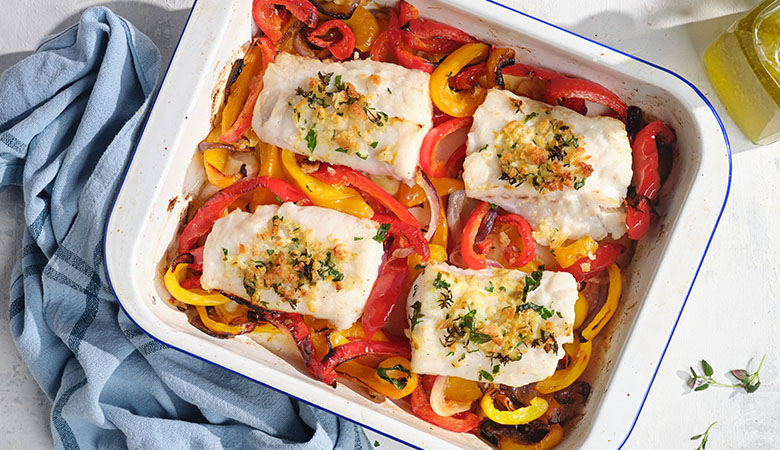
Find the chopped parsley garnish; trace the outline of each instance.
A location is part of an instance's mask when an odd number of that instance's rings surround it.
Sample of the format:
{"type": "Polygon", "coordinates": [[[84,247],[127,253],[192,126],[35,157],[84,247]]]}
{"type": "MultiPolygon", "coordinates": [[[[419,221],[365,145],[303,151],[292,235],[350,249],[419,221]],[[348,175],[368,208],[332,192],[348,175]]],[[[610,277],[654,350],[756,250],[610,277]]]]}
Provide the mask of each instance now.
{"type": "Polygon", "coordinates": [[[396,389],[401,390],[405,388],[409,379],[407,378],[411,376],[411,372],[400,364],[394,366],[389,368],[378,367],[376,370],[377,375],[382,379],[392,384],[396,389]],[[407,374],[407,377],[395,378],[388,375],[387,371],[398,371],[407,374]]]}
{"type": "Polygon", "coordinates": [[[477,331],[475,325],[475,316],[477,311],[472,309],[465,315],[460,318],[460,322],[459,324],[462,329],[468,330],[469,336],[469,340],[477,344],[485,343],[493,339],[488,335],[477,331]]]}
{"type": "Polygon", "coordinates": [[[317,143],[317,131],[315,130],[316,124],[314,124],[309,130],[305,138],[307,143],[307,147],[312,153],[316,147],[317,143]]]}
{"type": "Polygon", "coordinates": [[[370,144],[370,146],[373,148],[377,148],[378,144],[379,144],[378,141],[375,141],[370,144]]]}
{"type": "Polygon", "coordinates": [[[526,301],[528,294],[540,286],[543,275],[544,266],[542,265],[536,270],[532,272],[530,276],[526,276],[522,296],[522,302],[526,301]]]}
{"type": "Polygon", "coordinates": [[[573,188],[576,190],[578,190],[582,188],[585,184],[586,179],[584,178],[580,178],[573,184],[573,188]]]}
{"type": "Polygon", "coordinates": [[[226,248],[222,248],[223,258],[222,260],[225,261],[227,261],[228,251],[226,248]]]}
{"type": "Polygon", "coordinates": [[[423,270],[426,266],[422,264],[416,264],[414,268],[416,270],[423,270]]]}
{"type": "Polygon", "coordinates": [[[354,237],[354,241],[358,241],[363,239],[363,237],[354,237]]]}
{"type": "Polygon", "coordinates": [[[342,85],[342,77],[341,75],[337,75],[335,78],[335,84],[337,87],[341,85],[342,85]]]}
{"type": "Polygon", "coordinates": [[[283,203],[280,197],[279,196],[275,196],[275,200],[280,203],[283,203]]]}
{"type": "Polygon", "coordinates": [[[382,244],[385,240],[388,232],[391,226],[391,224],[381,224],[378,229],[376,234],[372,239],[382,244]]]}
{"type": "Polygon", "coordinates": [[[482,369],[480,369],[479,374],[479,378],[480,380],[484,379],[488,381],[493,382],[494,380],[493,376],[489,373],[486,371],[482,369]]]}
{"type": "Polygon", "coordinates": [[[365,160],[368,158],[368,155],[361,154],[360,152],[357,152],[356,155],[357,156],[362,159],[365,160]]]}
{"type": "Polygon", "coordinates": [[[272,249],[267,249],[266,251],[268,255],[272,255],[274,254],[274,250],[272,249]]]}
{"type": "Polygon", "coordinates": [[[249,280],[245,278],[243,281],[243,284],[247,294],[250,298],[253,298],[256,291],[256,285],[254,281],[249,280]]]}
{"type": "Polygon", "coordinates": [[[340,147],[338,148],[336,148],[335,151],[338,152],[344,153],[348,153],[349,152],[345,149],[340,147]]]}
{"type": "Polygon", "coordinates": [[[488,148],[488,144],[485,145],[481,148],[477,151],[479,152],[483,152],[482,151],[487,149],[488,148]]]}
{"type": "Polygon", "coordinates": [[[537,112],[533,112],[525,116],[524,123],[526,123],[539,115],[537,112]]]}
{"type": "Polygon", "coordinates": [[[320,266],[317,270],[318,274],[320,278],[325,278],[329,276],[336,282],[342,281],[344,278],[344,274],[337,270],[335,263],[332,259],[332,254],[329,252],[326,253],[326,259],[320,262],[320,266]]]}
{"type": "Polygon", "coordinates": [[[528,302],[517,306],[515,311],[518,313],[530,309],[538,313],[542,319],[546,320],[553,316],[557,312],[554,310],[550,310],[543,306],[528,302]]]}
{"type": "Polygon", "coordinates": [[[486,291],[491,293],[494,292],[494,285],[492,281],[490,281],[488,285],[484,288],[486,291]]]}
{"type": "Polygon", "coordinates": [[[442,278],[442,273],[438,271],[436,279],[433,282],[433,284],[434,288],[439,289],[446,289],[451,287],[450,283],[449,283],[442,278]]]}
{"type": "Polygon", "coordinates": [[[417,324],[419,324],[424,316],[421,312],[421,306],[422,306],[420,301],[416,301],[412,306],[412,314],[409,318],[411,331],[413,330],[417,324]]]}
{"type": "Polygon", "coordinates": [[[500,365],[494,365],[493,369],[492,370],[492,374],[498,374],[498,373],[500,370],[500,365]]]}
{"type": "Polygon", "coordinates": [[[387,91],[388,93],[392,95],[392,91],[388,86],[387,91]]]}

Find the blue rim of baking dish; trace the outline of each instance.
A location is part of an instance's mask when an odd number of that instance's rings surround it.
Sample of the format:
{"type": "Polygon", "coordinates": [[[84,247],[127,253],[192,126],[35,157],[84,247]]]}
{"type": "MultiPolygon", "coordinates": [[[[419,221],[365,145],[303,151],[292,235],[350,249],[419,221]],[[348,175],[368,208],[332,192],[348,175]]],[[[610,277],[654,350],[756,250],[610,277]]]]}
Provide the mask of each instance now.
{"type": "MultiPolygon", "coordinates": [[[[692,89],[702,100],[711,111],[720,128],[726,145],[728,162],[728,178],[724,199],[713,228],[673,326],[646,390],[629,429],[618,448],[622,448],[629,438],[635,427],[664,358],[707,254],[723,214],[730,194],[732,175],[732,155],[729,139],[722,121],[714,107],[702,92],[689,81],[677,73],[656,64],[609,46],[503,4],[495,0],[480,0],[486,3],[492,4],[594,44],[674,76],[692,89]]],[[[278,392],[323,410],[413,448],[424,450],[419,447],[375,428],[343,416],[319,405],[308,401],[214,362],[167,343],[148,332],[129,314],[114,290],[105,257],[104,262],[108,283],[123,311],[135,325],[154,340],[171,348],[214,365],[278,392]]],[[[108,226],[118,197],[138,148],[138,142],[145,131],[151,112],[156,104],[159,91],[159,86],[138,138],[122,177],[122,181],[116,194],[104,228],[103,252],[107,255],[105,238],[108,234],[108,226]]],[[[198,0],[195,0],[168,65],[159,85],[162,86],[169,72],[173,58],[178,51],[180,43],[189,23],[198,0]]]]}

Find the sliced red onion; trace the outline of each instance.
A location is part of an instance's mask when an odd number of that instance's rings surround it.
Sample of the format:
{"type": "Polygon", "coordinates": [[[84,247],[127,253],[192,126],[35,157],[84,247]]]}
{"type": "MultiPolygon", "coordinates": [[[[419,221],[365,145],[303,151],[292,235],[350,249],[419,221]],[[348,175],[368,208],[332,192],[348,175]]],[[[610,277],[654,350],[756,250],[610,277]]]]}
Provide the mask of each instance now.
{"type": "Polygon", "coordinates": [[[446,215],[449,236],[448,243],[448,252],[450,255],[450,263],[457,264],[453,259],[453,252],[459,251],[462,237],[462,230],[463,224],[461,218],[463,211],[466,195],[465,191],[461,190],[449,193],[446,215]]]}
{"type": "Polygon", "coordinates": [[[225,144],[219,143],[201,142],[198,146],[199,151],[204,152],[208,150],[218,148],[222,148],[230,150],[236,149],[232,146],[225,144]]]}
{"type": "Polygon", "coordinates": [[[478,229],[475,239],[475,244],[482,242],[488,235],[492,230],[494,222],[498,214],[495,210],[491,208],[483,220],[478,229]]]}
{"type": "Polygon", "coordinates": [[[441,212],[441,207],[438,194],[433,184],[428,176],[423,171],[418,169],[416,175],[416,182],[423,190],[430,206],[430,217],[427,231],[424,237],[427,241],[431,241],[435,233],[438,226],[441,212]]]}
{"type": "Polygon", "coordinates": [[[313,58],[316,56],[314,51],[309,47],[308,43],[305,38],[303,29],[299,29],[293,36],[293,46],[296,52],[301,56],[309,58],[313,58]]]}
{"type": "Polygon", "coordinates": [[[417,252],[413,249],[415,248],[408,247],[406,248],[401,248],[394,250],[391,256],[392,259],[405,258],[417,252]]]}
{"type": "Polygon", "coordinates": [[[500,263],[496,261],[491,259],[487,259],[487,266],[490,267],[499,268],[503,268],[504,266],[500,263]]]}

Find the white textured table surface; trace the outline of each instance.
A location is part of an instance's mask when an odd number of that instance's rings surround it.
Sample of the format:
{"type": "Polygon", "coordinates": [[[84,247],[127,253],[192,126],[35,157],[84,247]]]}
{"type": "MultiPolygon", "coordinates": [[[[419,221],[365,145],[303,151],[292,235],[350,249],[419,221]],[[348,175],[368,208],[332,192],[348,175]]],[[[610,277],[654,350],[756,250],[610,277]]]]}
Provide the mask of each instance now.
{"type": "MultiPolygon", "coordinates": [[[[775,234],[780,213],[780,145],[756,147],[747,142],[735,127],[712,92],[699,60],[704,48],[742,12],[757,4],[758,0],[605,0],[584,2],[577,0],[536,1],[524,0],[502,0],[505,3],[593,39],[674,70],[698,86],[716,106],[728,129],[734,155],[733,181],[729,203],[696,284],[638,422],[625,448],[633,449],[692,449],[697,446],[688,438],[703,431],[712,421],[719,421],[710,434],[708,449],[780,449],[780,390],[777,385],[780,341],[776,326],[780,321],[780,272],[777,261],[780,250],[780,233],[775,234]],[[765,352],[768,358],[762,370],[762,387],[752,396],[729,389],[712,389],[699,393],[688,393],[684,387],[685,369],[705,357],[716,369],[716,376],[723,378],[727,369],[742,367],[752,359],[751,369],[765,352]]],[[[26,449],[50,448],[52,444],[49,428],[50,403],[36,385],[17,353],[8,331],[8,287],[11,269],[18,256],[22,232],[20,191],[12,189],[0,192],[0,318],[0,434],[3,448],[26,449]]],[[[83,8],[101,3],[95,0],[28,0],[21,2],[4,1],[0,24],[0,72],[29,53],[43,36],[62,30],[76,21],[83,8]]],[[[118,1],[103,3],[130,20],[155,41],[161,50],[164,62],[168,61],[186,20],[191,0],[148,0],[136,2],[118,1]]],[[[403,449],[408,448],[379,437],[382,449],[403,449]]]]}

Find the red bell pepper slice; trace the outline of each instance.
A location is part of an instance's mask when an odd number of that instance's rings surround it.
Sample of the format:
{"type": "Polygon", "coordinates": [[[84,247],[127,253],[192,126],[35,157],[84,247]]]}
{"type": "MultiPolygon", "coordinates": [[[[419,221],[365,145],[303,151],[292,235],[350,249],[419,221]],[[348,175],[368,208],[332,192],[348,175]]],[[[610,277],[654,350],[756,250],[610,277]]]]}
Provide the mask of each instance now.
{"type": "Polygon", "coordinates": [[[477,42],[477,40],[468,34],[454,27],[431,20],[421,19],[416,18],[408,22],[409,31],[404,31],[403,36],[404,41],[411,49],[432,53],[449,53],[455,50],[464,44],[469,43],[477,42]]]}
{"type": "Polygon", "coordinates": [[[362,318],[362,324],[366,339],[371,339],[375,332],[385,325],[396,304],[403,293],[405,284],[409,274],[408,266],[405,258],[397,258],[389,261],[385,264],[379,276],[375,282],[366,304],[362,318]]]}
{"type": "Polygon", "coordinates": [[[627,105],[613,93],[603,86],[597,83],[587,80],[571,78],[557,78],[550,81],[547,86],[545,94],[545,101],[553,105],[557,105],[559,100],[572,98],[585,100],[606,106],[613,110],[624,123],[626,121],[627,113],[627,105]]]}
{"type": "Polygon", "coordinates": [[[455,86],[457,89],[464,90],[472,89],[474,85],[478,82],[478,79],[487,74],[487,62],[482,62],[463,69],[455,78],[455,86]]]}
{"type": "Polygon", "coordinates": [[[333,19],[320,24],[313,30],[308,31],[306,35],[308,41],[314,45],[323,48],[328,48],[335,59],[340,60],[344,60],[352,56],[355,49],[356,40],[353,31],[343,21],[333,19]],[[340,35],[340,37],[332,40],[327,40],[323,37],[334,34],[334,32],[340,35]]]}
{"type": "Polygon", "coordinates": [[[420,156],[420,165],[425,174],[432,178],[438,178],[446,176],[447,172],[447,167],[436,158],[436,151],[440,143],[445,137],[462,128],[469,127],[473,124],[473,117],[465,117],[463,118],[455,118],[441,124],[430,130],[426,135],[421,145],[420,156]]]}
{"type": "Polygon", "coordinates": [[[393,53],[398,64],[409,69],[414,69],[423,71],[430,74],[435,70],[434,64],[430,61],[420,56],[413,54],[405,45],[401,38],[401,30],[395,29],[388,29],[393,53]]]}
{"type": "Polygon", "coordinates": [[[203,257],[204,247],[202,246],[195,249],[193,249],[189,252],[193,257],[193,261],[188,268],[195,271],[202,271],[203,265],[203,257]]]}
{"type": "Polygon", "coordinates": [[[411,21],[417,19],[419,16],[419,12],[417,8],[405,0],[401,0],[397,5],[398,13],[398,21],[397,28],[401,28],[411,21]]]}
{"type": "Polygon", "coordinates": [[[197,289],[201,288],[201,275],[197,275],[186,279],[180,282],[180,286],[185,289],[190,290],[197,289]]]}
{"type": "Polygon", "coordinates": [[[238,117],[229,130],[228,130],[219,137],[220,141],[227,143],[235,142],[250,128],[252,120],[254,108],[260,93],[263,88],[263,77],[268,64],[274,62],[277,52],[269,38],[265,37],[261,37],[256,40],[256,44],[261,50],[263,61],[261,70],[251,81],[252,85],[246,101],[238,117]]]}
{"type": "Polygon", "coordinates": [[[480,202],[480,204],[473,210],[464,226],[461,244],[461,251],[464,262],[468,268],[476,270],[487,268],[487,258],[482,254],[476,252],[474,248],[476,236],[480,226],[486,216],[490,210],[491,204],[484,202],[480,202]]]}
{"type": "Polygon", "coordinates": [[[242,195],[260,187],[265,187],[272,191],[283,201],[300,202],[304,205],[311,205],[311,201],[297,188],[284,181],[266,176],[245,178],[237,181],[230,186],[218,192],[208,199],[198,210],[193,218],[187,225],[180,236],[178,250],[180,254],[189,252],[196,241],[210,231],[215,222],[221,217],[225,209],[242,195]]]}
{"type": "Polygon", "coordinates": [[[402,242],[396,245],[400,248],[412,247],[424,261],[430,260],[430,249],[426,240],[423,234],[418,227],[413,226],[387,215],[379,214],[375,213],[371,220],[381,224],[391,225],[386,234],[393,236],[397,242],[402,242]]]}
{"type": "Polygon", "coordinates": [[[595,259],[592,260],[587,257],[583,257],[570,266],[560,270],[572,274],[577,282],[583,281],[596,275],[605,269],[610,265],[615,262],[620,255],[624,250],[623,245],[612,243],[600,244],[595,253],[595,259]],[[587,272],[583,272],[582,264],[589,264],[590,268],[587,272]]]}
{"type": "Polygon", "coordinates": [[[332,348],[324,358],[320,364],[318,375],[318,379],[335,387],[335,382],[338,374],[335,371],[336,367],[345,362],[368,355],[387,356],[400,356],[411,360],[411,350],[408,341],[374,341],[366,339],[360,339],[332,348]]]}
{"type": "Polygon", "coordinates": [[[436,127],[449,120],[453,119],[453,117],[435,108],[434,110],[433,117],[433,126],[436,127]]]}
{"type": "Polygon", "coordinates": [[[252,14],[255,22],[263,33],[275,44],[280,40],[283,34],[281,29],[283,24],[287,21],[290,13],[310,28],[316,27],[319,19],[319,14],[315,6],[309,0],[253,0],[252,14]],[[280,10],[276,9],[276,5],[282,6],[286,9],[280,10]]]}
{"type": "Polygon", "coordinates": [[[456,178],[458,174],[463,167],[464,162],[466,157],[466,143],[454,150],[450,157],[447,161],[446,166],[446,176],[450,178],[456,178]]]}
{"type": "Polygon", "coordinates": [[[629,239],[634,240],[639,240],[648,232],[652,217],[652,211],[649,203],[646,198],[641,198],[636,206],[628,205],[626,207],[626,224],[628,228],[627,234],[629,239]]]}
{"type": "Polygon", "coordinates": [[[655,199],[660,188],[661,184],[660,175],[658,171],[659,160],[658,159],[657,140],[660,139],[665,143],[671,143],[675,141],[676,137],[674,132],[663,120],[657,120],[645,126],[637,133],[632,150],[633,162],[633,168],[636,185],[636,190],[638,195],[647,198],[651,201],[655,199]]]}
{"type": "Polygon", "coordinates": [[[428,422],[450,431],[457,432],[467,432],[472,430],[480,424],[481,420],[477,415],[468,411],[462,412],[449,417],[440,416],[434,412],[431,406],[429,397],[424,390],[423,383],[420,383],[411,396],[411,407],[415,415],[428,422]]]}
{"type": "Polygon", "coordinates": [[[393,52],[391,34],[388,29],[379,34],[372,45],[369,58],[372,60],[380,62],[390,62],[390,57],[393,52]]]}
{"type": "Polygon", "coordinates": [[[320,167],[313,175],[317,178],[329,184],[336,186],[350,186],[373,198],[395,215],[398,219],[412,227],[419,228],[419,224],[416,218],[396,199],[374,183],[369,178],[357,171],[345,166],[334,166],[327,164],[321,164],[320,167]]]}
{"type": "MultiPolygon", "coordinates": [[[[567,77],[557,72],[526,64],[514,64],[514,65],[503,68],[501,73],[508,75],[521,77],[530,76],[535,77],[548,82],[557,79],[566,79],[567,77]]],[[[585,100],[580,98],[563,98],[563,106],[573,110],[583,115],[587,113],[587,109],[585,104],[585,100]]]]}
{"type": "Polygon", "coordinates": [[[563,78],[567,78],[567,77],[557,72],[526,64],[515,64],[503,68],[502,73],[513,76],[521,77],[532,76],[547,81],[563,78]]]}
{"type": "Polygon", "coordinates": [[[504,257],[511,266],[516,267],[521,267],[532,261],[535,253],[535,241],[532,235],[532,228],[524,218],[518,215],[512,214],[505,214],[497,217],[495,223],[498,224],[509,224],[515,226],[521,238],[523,248],[520,252],[513,243],[507,246],[504,251],[504,257]]]}
{"type": "Polygon", "coordinates": [[[280,330],[290,335],[298,348],[308,370],[317,379],[323,381],[335,387],[335,376],[331,379],[330,373],[323,372],[322,365],[316,356],[316,352],[309,330],[300,314],[296,313],[288,313],[264,309],[243,300],[235,299],[240,303],[244,304],[249,307],[256,314],[259,321],[265,321],[271,324],[280,330]]]}

